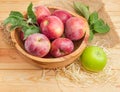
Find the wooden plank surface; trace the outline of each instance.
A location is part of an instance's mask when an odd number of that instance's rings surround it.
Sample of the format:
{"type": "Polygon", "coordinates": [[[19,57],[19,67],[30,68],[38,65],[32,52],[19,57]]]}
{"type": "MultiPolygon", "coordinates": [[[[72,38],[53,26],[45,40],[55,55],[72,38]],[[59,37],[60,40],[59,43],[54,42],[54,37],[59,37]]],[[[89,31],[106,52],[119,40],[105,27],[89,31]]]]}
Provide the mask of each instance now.
{"type": "MultiPolygon", "coordinates": [[[[117,45],[116,48],[110,49],[110,54],[114,55],[111,57],[113,65],[112,66],[113,71],[115,71],[117,72],[119,84],[113,85],[115,86],[107,85],[103,86],[101,85],[85,88],[83,88],[75,86],[73,87],[65,86],[61,84],[59,85],[56,80],[55,76],[54,71],[52,71],[49,73],[47,73],[47,80],[41,80],[42,75],[41,77],[43,71],[35,64],[32,63],[31,60],[29,60],[25,57],[20,54],[20,53],[16,51],[16,49],[7,44],[4,40],[4,37],[1,31],[0,32],[0,92],[49,92],[47,91],[52,92],[96,92],[96,87],[98,91],[99,92],[120,92],[120,62],[119,58],[120,52],[120,44],[117,45]]],[[[26,0],[28,1],[22,0],[0,0],[0,7],[1,5],[0,12],[0,21],[4,20],[8,15],[11,10],[15,10],[23,12],[31,1],[35,4],[36,4],[40,1],[38,0],[26,0]]],[[[106,11],[107,11],[111,19],[114,24],[116,29],[115,30],[118,34],[120,38],[120,1],[118,0],[101,0],[104,2],[106,11]]]]}

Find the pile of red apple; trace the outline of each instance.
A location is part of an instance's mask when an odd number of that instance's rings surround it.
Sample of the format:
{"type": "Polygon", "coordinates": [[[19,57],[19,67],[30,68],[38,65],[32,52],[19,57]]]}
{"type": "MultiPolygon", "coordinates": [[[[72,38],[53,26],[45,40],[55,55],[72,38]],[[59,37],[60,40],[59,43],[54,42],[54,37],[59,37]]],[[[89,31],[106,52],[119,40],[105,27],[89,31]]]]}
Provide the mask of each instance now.
{"type": "Polygon", "coordinates": [[[50,11],[47,7],[43,6],[39,6],[35,8],[35,13],[39,27],[41,31],[40,33],[35,33],[27,37],[24,44],[25,48],[26,51],[31,54],[36,56],[43,57],[50,57],[48,56],[57,57],[61,57],[69,54],[73,52],[74,50],[74,45],[73,41],[77,41],[84,37],[85,32],[84,29],[85,24],[83,20],[77,17],[72,16],[69,12],[62,10],[56,10],[52,12],[50,12],[50,11]]]}

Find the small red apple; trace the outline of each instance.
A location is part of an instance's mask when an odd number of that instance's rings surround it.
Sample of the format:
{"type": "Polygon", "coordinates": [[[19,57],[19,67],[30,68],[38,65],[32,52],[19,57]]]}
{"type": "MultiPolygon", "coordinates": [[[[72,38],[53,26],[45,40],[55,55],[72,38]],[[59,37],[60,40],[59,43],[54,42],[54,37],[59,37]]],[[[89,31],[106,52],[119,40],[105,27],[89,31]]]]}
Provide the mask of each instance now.
{"type": "Polygon", "coordinates": [[[67,55],[71,53],[74,49],[74,45],[72,41],[70,39],[66,38],[59,38],[55,39],[52,43],[50,52],[52,56],[57,57],[59,57],[67,55]]]}
{"type": "Polygon", "coordinates": [[[58,17],[54,16],[47,16],[49,17],[45,17],[41,23],[40,26],[42,33],[46,35],[48,38],[52,40],[58,38],[62,36],[64,31],[64,26],[62,22],[58,17]]]}
{"type": "Polygon", "coordinates": [[[50,16],[51,14],[51,13],[47,7],[45,6],[38,6],[36,7],[35,8],[35,12],[37,19],[38,23],[40,24],[43,19],[47,16],[50,16]]]}
{"type": "Polygon", "coordinates": [[[67,20],[71,17],[72,17],[72,15],[66,11],[62,10],[55,10],[52,15],[56,16],[61,19],[64,24],[65,24],[67,20]]]}
{"type": "Polygon", "coordinates": [[[85,21],[84,23],[83,19],[76,17],[72,17],[68,19],[65,26],[65,36],[70,39],[73,40],[78,40],[82,38],[84,36],[85,32],[84,27],[85,29],[85,21]]]}
{"type": "Polygon", "coordinates": [[[36,34],[33,34],[29,36],[28,37],[25,41],[25,45],[24,43],[25,47],[25,50],[29,53],[36,56],[43,57],[48,54],[48,53],[50,50],[51,45],[49,40],[45,35],[38,33],[34,33],[36,34]]]}

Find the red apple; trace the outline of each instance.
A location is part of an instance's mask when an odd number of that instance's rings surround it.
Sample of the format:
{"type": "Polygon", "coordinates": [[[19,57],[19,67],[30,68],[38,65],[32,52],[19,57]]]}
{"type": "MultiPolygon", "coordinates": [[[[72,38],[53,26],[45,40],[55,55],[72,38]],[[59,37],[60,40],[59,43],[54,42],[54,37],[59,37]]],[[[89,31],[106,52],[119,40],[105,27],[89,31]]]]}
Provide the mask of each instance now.
{"type": "Polygon", "coordinates": [[[36,56],[43,57],[48,54],[48,53],[50,50],[51,45],[49,40],[45,35],[38,33],[34,33],[36,34],[33,34],[29,36],[28,37],[25,41],[25,45],[24,43],[26,51],[31,54],[36,56]]]}
{"type": "Polygon", "coordinates": [[[35,8],[35,12],[37,19],[38,23],[40,24],[40,23],[46,16],[50,16],[51,14],[51,13],[47,7],[45,6],[38,6],[36,7],[35,8]]]}
{"type": "Polygon", "coordinates": [[[65,36],[70,39],[73,40],[78,40],[82,38],[84,36],[85,32],[84,27],[85,29],[85,24],[83,19],[76,17],[72,17],[68,19],[65,26],[65,36]]]}
{"type": "Polygon", "coordinates": [[[24,34],[21,30],[20,32],[20,38],[23,42],[24,40],[24,34]]]}
{"type": "Polygon", "coordinates": [[[50,52],[48,54],[43,57],[44,58],[53,58],[53,57],[50,52]]]}
{"type": "Polygon", "coordinates": [[[55,57],[59,57],[67,55],[71,53],[74,49],[74,45],[72,41],[70,39],[66,38],[59,38],[55,39],[52,43],[51,48],[51,52],[50,50],[51,55],[53,55],[55,57]]]}
{"type": "Polygon", "coordinates": [[[42,33],[46,35],[48,38],[52,40],[57,38],[61,37],[64,31],[64,26],[62,22],[58,17],[54,16],[47,16],[49,17],[45,17],[41,23],[40,25],[42,33]]]}
{"type": "Polygon", "coordinates": [[[66,11],[62,10],[55,10],[52,15],[56,16],[61,19],[64,24],[65,24],[67,20],[71,17],[72,17],[72,15],[66,11]]]}

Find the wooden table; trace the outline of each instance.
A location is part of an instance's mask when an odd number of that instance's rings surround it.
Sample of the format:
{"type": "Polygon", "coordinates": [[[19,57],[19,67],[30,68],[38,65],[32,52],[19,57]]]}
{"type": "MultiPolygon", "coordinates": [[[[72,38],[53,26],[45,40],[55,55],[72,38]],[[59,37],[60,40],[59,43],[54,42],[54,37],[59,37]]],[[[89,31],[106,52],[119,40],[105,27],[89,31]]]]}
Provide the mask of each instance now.
{"type": "MultiPolygon", "coordinates": [[[[96,92],[96,90],[99,92],[120,92],[120,84],[115,85],[117,86],[112,86],[112,87],[108,85],[104,86],[105,87],[94,86],[94,83],[92,87],[85,88],[73,87],[65,87],[64,85],[60,85],[62,86],[62,91],[60,89],[58,85],[56,79],[55,81],[55,76],[52,75],[52,73],[48,73],[48,80],[46,80],[40,81],[39,79],[41,76],[41,72],[40,68],[34,65],[33,65],[27,61],[27,58],[21,57],[17,51],[12,47],[5,43],[5,42],[3,39],[3,37],[1,31],[0,32],[0,92],[49,92],[47,91],[51,92],[96,92]],[[26,58],[26,62],[24,62],[25,60],[26,58]],[[49,80],[49,77],[50,78],[52,79],[49,80]]],[[[4,20],[8,15],[11,10],[24,11],[26,7],[29,3],[31,1],[33,1],[34,5],[35,4],[40,0],[4,0],[0,0],[0,21],[4,20]]],[[[108,13],[109,14],[111,19],[115,26],[116,30],[120,38],[120,0],[103,0],[104,4],[105,4],[105,8],[108,13]]],[[[113,65],[115,71],[117,71],[118,75],[120,74],[120,62],[119,58],[117,59],[116,58],[119,57],[120,54],[120,47],[118,46],[117,45],[117,49],[113,49],[112,53],[114,54],[115,58],[117,61],[114,61],[114,63],[118,63],[117,65],[113,65]]],[[[119,76],[117,77],[119,78],[119,76]]]]}

